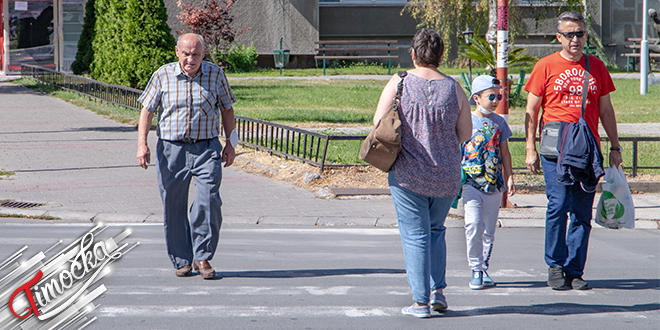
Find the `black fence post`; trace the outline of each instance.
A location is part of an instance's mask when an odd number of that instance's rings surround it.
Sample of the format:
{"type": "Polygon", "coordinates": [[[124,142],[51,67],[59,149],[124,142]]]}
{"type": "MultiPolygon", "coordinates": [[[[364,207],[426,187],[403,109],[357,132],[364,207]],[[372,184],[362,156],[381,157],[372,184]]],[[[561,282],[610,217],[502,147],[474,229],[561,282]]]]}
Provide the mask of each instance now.
{"type": "Polygon", "coordinates": [[[633,139],[632,144],[633,142],[633,146],[632,150],[633,154],[632,167],[632,177],[636,177],[637,173],[638,161],[637,157],[638,153],[638,141],[637,139],[633,139]]]}

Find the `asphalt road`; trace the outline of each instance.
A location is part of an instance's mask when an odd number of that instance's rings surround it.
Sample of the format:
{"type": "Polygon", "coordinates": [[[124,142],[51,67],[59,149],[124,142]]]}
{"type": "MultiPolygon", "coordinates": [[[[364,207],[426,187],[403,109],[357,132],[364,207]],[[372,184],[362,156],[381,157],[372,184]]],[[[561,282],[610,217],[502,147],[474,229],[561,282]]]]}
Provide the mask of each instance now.
{"type": "MultiPolygon", "coordinates": [[[[205,281],[198,276],[176,279],[165,251],[162,226],[154,224],[113,224],[99,236],[112,237],[129,227],[133,233],[124,241],[141,243],[112,265],[112,272],[101,280],[108,290],[93,303],[99,306],[90,314],[98,318],[85,329],[411,329],[660,329],[660,230],[593,230],[585,278],[594,289],[587,291],[553,291],[545,285],[547,267],[543,261],[543,228],[502,228],[497,233],[490,274],[498,284],[496,288],[474,291],[468,288],[470,272],[465,259],[465,244],[462,228],[449,228],[447,234],[448,247],[447,296],[450,310],[431,319],[418,319],[400,314],[401,307],[411,304],[411,294],[407,284],[398,230],[390,228],[337,228],[229,225],[223,228],[218,252],[212,263],[223,279],[205,281]]],[[[25,259],[49,248],[60,239],[65,243],[46,252],[47,258],[90,229],[92,225],[77,223],[57,223],[20,219],[0,219],[0,262],[27,244],[25,259]]],[[[0,271],[0,279],[8,272],[7,268],[0,271]]]]}
{"type": "MultiPolygon", "coordinates": [[[[498,230],[490,274],[499,286],[474,292],[467,287],[470,273],[465,258],[465,245],[462,228],[449,228],[447,233],[448,251],[447,289],[448,311],[425,320],[402,315],[399,310],[412,302],[406,279],[399,236],[396,229],[380,228],[330,228],[263,226],[224,226],[218,253],[211,264],[222,274],[222,279],[206,281],[198,277],[176,278],[165,252],[162,229],[160,225],[114,224],[102,233],[106,237],[114,236],[129,227],[133,233],[124,241],[141,243],[113,265],[111,274],[101,280],[108,291],[93,302],[99,307],[90,314],[99,318],[85,329],[406,329],[410,328],[499,329],[659,329],[660,322],[660,232],[653,230],[619,230],[593,229],[585,278],[594,289],[587,291],[552,291],[545,285],[546,269],[542,256],[543,228],[507,228],[498,230]]],[[[45,250],[62,238],[64,246],[92,228],[86,224],[61,224],[19,219],[1,219],[0,262],[26,244],[25,258],[45,250]]],[[[58,251],[59,246],[46,253],[50,256],[58,251]]]]}

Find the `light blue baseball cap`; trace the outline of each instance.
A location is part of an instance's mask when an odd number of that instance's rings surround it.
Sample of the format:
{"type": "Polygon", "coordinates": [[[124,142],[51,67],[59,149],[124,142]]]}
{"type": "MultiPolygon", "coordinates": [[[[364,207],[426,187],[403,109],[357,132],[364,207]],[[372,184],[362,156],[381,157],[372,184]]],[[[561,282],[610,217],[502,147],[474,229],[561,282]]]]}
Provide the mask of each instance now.
{"type": "Polygon", "coordinates": [[[470,105],[476,105],[476,104],[473,98],[474,95],[488,89],[493,88],[502,88],[499,80],[489,75],[480,75],[475,78],[472,83],[471,88],[472,93],[470,96],[469,101],[470,105]]]}

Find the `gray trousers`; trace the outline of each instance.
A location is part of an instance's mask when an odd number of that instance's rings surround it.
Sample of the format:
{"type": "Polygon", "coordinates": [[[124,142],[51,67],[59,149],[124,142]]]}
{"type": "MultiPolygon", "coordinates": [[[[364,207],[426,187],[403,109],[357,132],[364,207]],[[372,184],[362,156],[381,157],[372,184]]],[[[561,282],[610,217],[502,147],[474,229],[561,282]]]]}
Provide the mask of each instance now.
{"type": "Polygon", "coordinates": [[[471,269],[477,271],[486,271],[489,266],[489,260],[491,255],[497,223],[502,192],[494,193],[484,193],[468,184],[463,184],[462,198],[464,205],[464,214],[468,264],[471,269]]]}
{"type": "Polygon", "coordinates": [[[164,228],[167,251],[175,269],[190,265],[193,259],[198,261],[209,260],[213,258],[218,243],[220,229],[222,222],[221,207],[222,203],[219,192],[222,176],[222,146],[219,140],[217,138],[192,144],[168,141],[159,139],[157,145],[157,156],[158,182],[164,210],[164,228]],[[196,197],[188,211],[188,197],[191,178],[194,180],[196,197]]]}

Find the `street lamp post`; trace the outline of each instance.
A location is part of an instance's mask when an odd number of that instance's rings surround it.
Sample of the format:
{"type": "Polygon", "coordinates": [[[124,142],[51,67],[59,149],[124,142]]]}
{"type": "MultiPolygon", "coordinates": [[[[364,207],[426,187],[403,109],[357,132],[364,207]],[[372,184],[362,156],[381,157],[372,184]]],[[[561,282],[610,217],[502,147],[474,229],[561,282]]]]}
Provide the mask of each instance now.
{"type": "MultiPolygon", "coordinates": [[[[474,32],[469,28],[471,27],[467,27],[467,28],[462,34],[464,37],[465,44],[468,46],[471,45],[471,40],[474,34],[474,32]]],[[[468,58],[469,78],[470,82],[472,81],[471,62],[471,58],[468,58]]]]}
{"type": "Polygon", "coordinates": [[[641,44],[640,67],[640,95],[646,95],[648,88],[648,79],[649,57],[649,53],[647,35],[647,26],[648,0],[643,0],[643,9],[642,14],[643,18],[642,25],[642,39],[641,44]]]}

